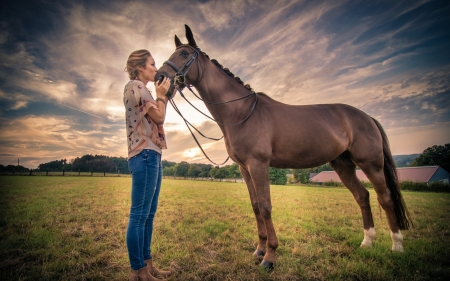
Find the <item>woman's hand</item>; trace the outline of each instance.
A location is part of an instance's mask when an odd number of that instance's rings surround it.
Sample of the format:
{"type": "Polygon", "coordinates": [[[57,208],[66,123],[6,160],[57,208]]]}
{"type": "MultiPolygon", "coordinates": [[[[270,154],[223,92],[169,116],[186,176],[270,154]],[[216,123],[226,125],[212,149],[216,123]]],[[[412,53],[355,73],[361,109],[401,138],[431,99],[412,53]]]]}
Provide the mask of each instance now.
{"type": "Polygon", "coordinates": [[[155,81],[155,85],[157,98],[155,99],[157,104],[157,108],[152,107],[150,108],[149,109],[147,113],[150,118],[149,122],[150,121],[152,121],[159,125],[159,124],[163,124],[165,119],[166,105],[168,100],[165,94],[167,93],[171,83],[170,84],[170,79],[166,77],[164,80],[159,83],[155,81]]]}
{"type": "Polygon", "coordinates": [[[155,83],[155,85],[157,97],[162,99],[165,101],[167,101],[167,97],[165,96],[167,93],[170,87],[171,83],[169,78],[167,77],[165,77],[159,84],[157,80],[155,83]]]}

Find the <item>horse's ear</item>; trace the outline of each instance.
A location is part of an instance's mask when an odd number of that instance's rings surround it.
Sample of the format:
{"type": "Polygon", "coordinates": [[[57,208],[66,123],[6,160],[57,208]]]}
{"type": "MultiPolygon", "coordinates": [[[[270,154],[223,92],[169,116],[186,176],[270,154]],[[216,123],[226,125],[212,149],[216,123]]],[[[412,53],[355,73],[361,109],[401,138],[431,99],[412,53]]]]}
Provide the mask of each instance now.
{"type": "Polygon", "coordinates": [[[189,26],[187,25],[185,25],[186,31],[186,37],[188,40],[189,45],[195,48],[197,47],[197,45],[194,39],[193,33],[192,32],[189,26]]]}
{"type": "Polygon", "coordinates": [[[182,46],[182,44],[180,40],[177,36],[176,34],[175,36],[174,40],[175,38],[175,43],[176,47],[179,47],[181,44],[182,46]]]}

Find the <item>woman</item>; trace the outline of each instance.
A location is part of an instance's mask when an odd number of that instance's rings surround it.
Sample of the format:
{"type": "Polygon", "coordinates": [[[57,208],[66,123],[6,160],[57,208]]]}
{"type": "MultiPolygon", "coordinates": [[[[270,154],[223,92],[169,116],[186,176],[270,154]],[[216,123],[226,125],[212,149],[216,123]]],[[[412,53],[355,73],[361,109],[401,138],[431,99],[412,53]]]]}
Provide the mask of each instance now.
{"type": "Polygon", "coordinates": [[[125,86],[123,99],[126,111],[126,127],[128,147],[128,165],[132,178],[131,205],[129,221],[126,238],[131,269],[129,280],[148,280],[152,281],[159,280],[155,276],[167,277],[171,271],[160,271],[152,264],[151,249],[151,244],[153,225],[153,221],[157,208],[162,176],[161,155],[162,149],[167,149],[164,133],[163,125],[165,117],[167,100],[166,94],[170,86],[170,81],[167,77],[159,83],[155,83],[157,97],[155,101],[146,86],[148,82],[153,82],[157,71],[154,60],[149,51],[145,50],[137,50],[130,54],[125,69],[128,73],[130,80],[125,86]]]}

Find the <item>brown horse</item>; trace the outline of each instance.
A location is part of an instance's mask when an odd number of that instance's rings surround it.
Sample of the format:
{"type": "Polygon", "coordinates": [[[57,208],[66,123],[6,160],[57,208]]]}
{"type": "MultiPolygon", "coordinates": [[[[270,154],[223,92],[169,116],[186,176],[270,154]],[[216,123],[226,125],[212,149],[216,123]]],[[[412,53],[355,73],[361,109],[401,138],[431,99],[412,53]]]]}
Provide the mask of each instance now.
{"type": "Polygon", "coordinates": [[[288,105],[274,100],[262,93],[254,93],[248,85],[243,86],[242,81],[217,63],[210,60],[197,46],[190,28],[186,24],[186,36],[189,43],[184,45],[175,35],[176,50],[158,71],[155,77],[170,77],[179,89],[190,84],[196,88],[211,114],[218,123],[223,133],[228,154],[239,166],[249,191],[251,202],[256,218],[259,240],[256,250],[253,254],[262,259],[261,266],[271,269],[275,261],[275,253],[278,243],[271,216],[272,209],[268,171],[269,167],[302,169],[318,166],[329,162],[344,184],[352,193],[361,210],[363,219],[364,235],[361,247],[370,247],[375,236],[375,232],[368,192],[357,178],[355,171],[356,165],[365,173],[376,191],[378,201],[386,213],[391,233],[393,251],[403,251],[401,230],[409,228],[410,220],[399,187],[396,171],[385,132],[377,121],[358,109],[345,104],[288,105]]]}

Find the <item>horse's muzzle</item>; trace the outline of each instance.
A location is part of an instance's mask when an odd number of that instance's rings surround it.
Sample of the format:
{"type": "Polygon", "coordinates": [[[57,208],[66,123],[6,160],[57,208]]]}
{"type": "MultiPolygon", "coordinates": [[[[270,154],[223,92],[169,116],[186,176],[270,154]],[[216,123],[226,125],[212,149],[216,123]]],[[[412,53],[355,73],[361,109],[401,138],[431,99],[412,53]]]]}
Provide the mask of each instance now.
{"type": "Polygon", "coordinates": [[[170,79],[171,85],[169,89],[166,94],[166,96],[170,99],[174,92],[175,85],[174,83],[174,79],[169,77],[164,74],[157,74],[156,77],[155,81],[157,81],[159,85],[167,76],[170,79]]]}

